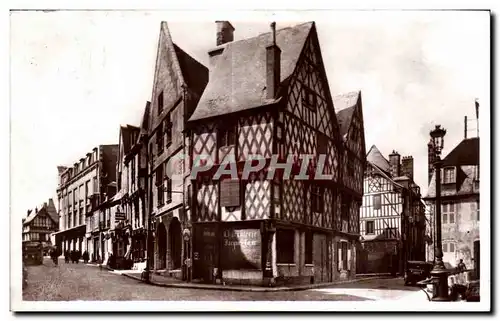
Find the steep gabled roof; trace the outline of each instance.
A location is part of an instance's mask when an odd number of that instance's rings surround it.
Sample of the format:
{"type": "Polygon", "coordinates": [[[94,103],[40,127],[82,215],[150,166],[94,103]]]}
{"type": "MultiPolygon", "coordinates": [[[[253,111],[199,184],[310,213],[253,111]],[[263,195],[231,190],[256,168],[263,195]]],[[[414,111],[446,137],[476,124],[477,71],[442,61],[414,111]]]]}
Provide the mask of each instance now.
{"type": "Polygon", "coordinates": [[[138,137],[136,143],[139,143],[139,141],[143,135],[147,135],[149,130],[149,116],[150,112],[151,104],[148,100],[147,102],[144,111],[142,120],[140,125],[140,129],[138,137]]]}
{"type": "Polygon", "coordinates": [[[59,216],[55,207],[52,199],[49,199],[49,204],[45,203],[37,212],[33,213],[32,209],[28,211],[28,215],[24,221],[23,220],[23,225],[27,225],[28,224],[35,219],[38,215],[42,214],[42,213],[46,215],[57,225],[59,221],[59,216]]]}
{"type": "Polygon", "coordinates": [[[131,125],[127,125],[123,126],[120,126],[120,133],[122,138],[124,154],[128,153],[132,147],[134,143],[133,138],[134,133],[139,133],[140,129],[141,128],[131,125]]]}
{"type": "MultiPolygon", "coordinates": [[[[191,121],[223,115],[271,104],[278,100],[266,98],[266,48],[271,42],[271,32],[255,37],[229,43],[219,46],[225,50],[219,56],[207,86],[193,114],[189,120],[191,121]]],[[[276,31],[276,43],[281,50],[280,73],[281,87],[294,72],[303,48],[311,30],[314,26],[313,21],[292,27],[284,28],[276,31]]]]}
{"type": "MultiPolygon", "coordinates": [[[[152,95],[155,93],[155,86],[160,69],[162,56],[160,52],[165,52],[165,55],[171,68],[171,72],[175,73],[172,80],[178,81],[177,85],[181,86],[185,86],[195,93],[199,96],[202,94],[208,82],[208,69],[202,64],[196,60],[175,44],[173,42],[167,22],[161,21],[160,32],[158,41],[152,95]]],[[[154,110],[149,110],[149,127],[155,126],[153,123],[153,117],[154,110]]]]}
{"type": "Polygon", "coordinates": [[[443,163],[444,166],[472,165],[479,165],[479,137],[473,137],[475,138],[464,139],[444,158],[443,163]]]}
{"type": "MultiPolygon", "coordinates": [[[[449,189],[445,188],[441,188],[441,195],[443,196],[475,194],[479,192],[479,184],[476,180],[479,176],[479,138],[477,137],[462,140],[443,160],[443,167],[450,166],[456,167],[456,188],[449,189]]],[[[434,170],[427,192],[426,198],[434,198],[436,195],[436,181],[435,172],[434,170]]]]}
{"type": "Polygon", "coordinates": [[[337,120],[339,124],[339,130],[342,137],[347,134],[350,126],[353,114],[354,114],[355,108],[359,99],[360,94],[359,90],[354,92],[351,92],[334,96],[333,99],[334,107],[336,112],[337,120]]]}
{"type": "Polygon", "coordinates": [[[56,226],[59,222],[59,215],[56,209],[52,198],[50,198],[46,208],[48,214],[56,224],[56,226]]]}
{"type": "Polygon", "coordinates": [[[388,160],[386,159],[375,145],[373,145],[370,149],[370,151],[368,152],[366,157],[367,161],[375,165],[379,168],[388,173],[390,170],[390,165],[388,160]]]}
{"type": "Polygon", "coordinates": [[[208,68],[196,60],[184,51],[174,43],[174,47],[179,63],[182,74],[186,85],[199,96],[201,96],[208,82],[208,77],[209,73],[208,68]]]}

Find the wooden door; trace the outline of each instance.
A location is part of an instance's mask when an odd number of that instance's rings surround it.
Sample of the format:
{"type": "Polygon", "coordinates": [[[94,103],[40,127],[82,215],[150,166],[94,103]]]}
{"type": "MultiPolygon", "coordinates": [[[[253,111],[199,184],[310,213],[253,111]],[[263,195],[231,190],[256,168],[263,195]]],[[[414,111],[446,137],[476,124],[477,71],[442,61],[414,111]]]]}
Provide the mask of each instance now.
{"type": "Polygon", "coordinates": [[[328,262],[328,255],[326,235],[318,234],[314,234],[313,239],[313,259],[314,269],[315,283],[325,282],[329,281],[328,262]]]}

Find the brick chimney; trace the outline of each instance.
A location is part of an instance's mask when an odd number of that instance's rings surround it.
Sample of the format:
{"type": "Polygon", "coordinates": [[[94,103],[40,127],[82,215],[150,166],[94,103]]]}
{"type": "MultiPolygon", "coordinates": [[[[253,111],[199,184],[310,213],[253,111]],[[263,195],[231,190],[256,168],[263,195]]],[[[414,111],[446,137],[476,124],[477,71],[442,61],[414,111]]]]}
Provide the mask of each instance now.
{"type": "Polygon", "coordinates": [[[391,177],[399,177],[400,175],[400,158],[401,158],[400,154],[393,150],[393,152],[389,155],[390,171],[391,177]]]}
{"type": "Polygon", "coordinates": [[[209,73],[212,71],[216,64],[218,58],[223,52],[225,46],[220,46],[225,44],[234,40],[234,33],[235,29],[229,21],[216,21],[216,45],[217,47],[208,51],[209,59],[209,73]]]}
{"type": "Polygon", "coordinates": [[[276,98],[278,87],[280,83],[280,64],[281,52],[280,48],[276,45],[276,23],[272,21],[271,26],[271,42],[266,48],[266,82],[267,98],[270,99],[276,98]]]}
{"type": "Polygon", "coordinates": [[[414,164],[413,157],[411,156],[407,156],[402,158],[401,167],[401,174],[413,180],[414,170],[414,164]]]}

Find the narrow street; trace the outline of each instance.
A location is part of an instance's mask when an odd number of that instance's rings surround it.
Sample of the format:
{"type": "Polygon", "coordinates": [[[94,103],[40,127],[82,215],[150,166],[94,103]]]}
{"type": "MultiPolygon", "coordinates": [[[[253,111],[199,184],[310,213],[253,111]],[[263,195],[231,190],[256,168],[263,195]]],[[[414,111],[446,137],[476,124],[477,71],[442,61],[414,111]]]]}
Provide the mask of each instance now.
{"type": "Polygon", "coordinates": [[[51,260],[46,258],[43,265],[37,266],[28,266],[28,285],[23,294],[23,300],[65,301],[74,300],[184,300],[193,301],[197,300],[246,301],[264,301],[268,300],[279,301],[293,300],[298,301],[354,301],[377,300],[399,300],[408,297],[414,297],[417,292],[421,293],[423,301],[426,295],[416,287],[404,287],[402,278],[392,278],[364,281],[348,284],[331,286],[327,288],[298,291],[278,292],[244,292],[198,289],[170,288],[148,285],[121,275],[112,273],[105,268],[101,269],[81,263],[77,264],[66,264],[62,259],[56,267],[51,260]]]}

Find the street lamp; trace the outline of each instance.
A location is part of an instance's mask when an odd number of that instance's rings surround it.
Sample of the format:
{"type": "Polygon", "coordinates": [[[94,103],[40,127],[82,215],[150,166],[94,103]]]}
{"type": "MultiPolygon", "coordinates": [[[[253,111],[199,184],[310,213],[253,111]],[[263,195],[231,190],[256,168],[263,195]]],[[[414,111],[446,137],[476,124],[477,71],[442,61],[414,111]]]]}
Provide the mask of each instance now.
{"type": "Polygon", "coordinates": [[[439,125],[436,125],[434,130],[430,132],[435,155],[434,167],[435,169],[435,188],[436,194],[435,198],[436,228],[436,236],[435,263],[431,273],[434,283],[433,289],[434,295],[432,301],[449,301],[448,288],[448,275],[443,260],[442,242],[441,231],[442,231],[441,224],[441,172],[442,162],[440,156],[444,143],[443,139],[447,131],[439,125]]]}

